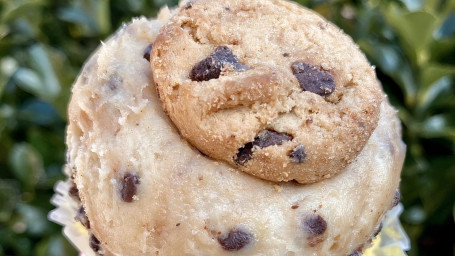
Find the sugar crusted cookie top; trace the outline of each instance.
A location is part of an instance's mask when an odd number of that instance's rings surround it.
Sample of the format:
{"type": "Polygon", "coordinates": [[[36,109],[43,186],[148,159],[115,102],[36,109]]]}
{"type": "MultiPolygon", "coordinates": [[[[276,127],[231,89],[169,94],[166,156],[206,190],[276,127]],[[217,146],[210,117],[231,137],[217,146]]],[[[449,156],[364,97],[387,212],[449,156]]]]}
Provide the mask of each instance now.
{"type": "Polygon", "coordinates": [[[199,0],[187,2],[162,30],[155,43],[151,55],[151,65],[155,83],[165,110],[179,130],[182,136],[203,153],[217,160],[223,160],[240,169],[255,176],[272,181],[286,181],[295,180],[301,183],[312,183],[332,176],[343,170],[359,153],[377,125],[378,116],[382,93],[373,69],[351,39],[334,26],[316,14],[297,5],[280,0],[244,1],[199,0]]]}

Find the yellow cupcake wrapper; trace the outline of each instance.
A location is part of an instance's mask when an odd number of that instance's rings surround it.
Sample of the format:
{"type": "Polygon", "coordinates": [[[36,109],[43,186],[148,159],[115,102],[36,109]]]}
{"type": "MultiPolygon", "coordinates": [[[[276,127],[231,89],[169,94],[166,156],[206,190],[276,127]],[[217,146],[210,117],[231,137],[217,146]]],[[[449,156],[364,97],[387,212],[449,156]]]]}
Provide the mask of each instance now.
{"type": "MultiPolygon", "coordinates": [[[[97,256],[89,246],[89,233],[85,227],[81,223],[74,220],[75,214],[79,207],[78,203],[73,200],[68,194],[71,184],[70,180],[66,182],[58,181],[54,188],[55,193],[51,200],[52,204],[57,207],[48,214],[48,219],[63,226],[63,233],[72,244],[85,256],[97,256]]],[[[404,211],[401,203],[389,210],[383,220],[383,227],[381,231],[372,242],[371,246],[363,252],[363,256],[399,256],[408,255],[404,252],[410,250],[410,241],[399,220],[399,215],[404,211]]]]}

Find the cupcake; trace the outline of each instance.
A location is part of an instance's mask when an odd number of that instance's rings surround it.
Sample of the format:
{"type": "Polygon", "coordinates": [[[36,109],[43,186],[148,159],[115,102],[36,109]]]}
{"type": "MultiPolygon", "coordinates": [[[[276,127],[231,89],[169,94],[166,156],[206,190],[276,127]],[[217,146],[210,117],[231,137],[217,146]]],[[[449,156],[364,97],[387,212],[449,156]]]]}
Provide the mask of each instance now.
{"type": "Polygon", "coordinates": [[[351,39],[334,26],[310,10],[282,0],[244,1],[199,0],[184,2],[172,13],[166,8],[154,19],[139,18],[121,28],[91,56],[85,65],[73,87],[67,132],[68,162],[65,169],[70,181],[58,184],[54,203],[60,207],[50,217],[65,226],[65,233],[84,254],[111,255],[355,255],[395,251],[402,253],[409,245],[398,221],[399,181],[405,152],[399,121],[382,90],[373,69],[351,39]],[[386,231],[391,229],[402,237],[392,237],[386,231]]]}

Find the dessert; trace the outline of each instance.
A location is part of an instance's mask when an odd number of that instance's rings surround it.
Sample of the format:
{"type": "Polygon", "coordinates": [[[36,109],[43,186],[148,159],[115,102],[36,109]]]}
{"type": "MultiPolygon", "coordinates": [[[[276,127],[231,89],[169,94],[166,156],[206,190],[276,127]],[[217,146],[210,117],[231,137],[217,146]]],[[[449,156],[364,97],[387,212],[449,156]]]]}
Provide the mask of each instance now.
{"type": "MultiPolygon", "coordinates": [[[[202,81],[213,74],[204,71],[198,63],[215,63],[214,70],[220,70],[220,77],[206,80],[216,86],[216,79],[229,80],[243,88],[238,97],[244,100],[243,91],[262,90],[273,82],[275,87],[280,87],[282,80],[290,81],[281,88],[271,88],[272,95],[281,95],[282,90],[291,90],[296,99],[314,99],[322,104],[334,104],[355,93],[353,88],[342,92],[344,76],[349,77],[348,72],[330,62],[328,71],[321,70],[322,63],[290,49],[279,53],[284,58],[289,58],[286,71],[276,70],[272,64],[248,62],[233,44],[222,41],[196,53],[194,49],[174,55],[174,63],[187,62],[184,69],[160,66],[159,60],[170,62],[171,51],[161,52],[174,38],[167,38],[167,30],[173,27],[181,17],[200,18],[205,14],[190,14],[189,10],[216,9],[221,1],[196,1],[183,3],[174,15],[166,8],[156,20],[138,19],[123,27],[101,46],[87,62],[73,88],[69,111],[69,123],[67,131],[68,159],[66,170],[74,186],[69,186],[73,196],[80,204],[74,214],[78,223],[88,229],[87,243],[97,255],[340,255],[360,254],[379,232],[385,213],[398,203],[400,174],[406,148],[401,139],[400,123],[386,97],[369,78],[372,67],[348,66],[352,72],[366,72],[364,79],[372,83],[364,86],[370,92],[366,96],[374,107],[360,105],[371,112],[371,116],[357,116],[363,123],[363,133],[359,137],[366,136],[362,146],[346,140],[347,146],[360,149],[351,155],[352,159],[342,161],[343,168],[329,173],[330,177],[310,174],[287,182],[268,181],[262,176],[247,172],[231,160],[212,157],[187,137],[168,109],[181,101],[167,102],[170,96],[160,87],[178,78],[193,84],[192,78],[202,81]],[[299,83],[299,77],[322,72],[323,79],[332,76],[336,87],[328,87],[319,93],[303,93],[299,83]],[[249,90],[242,81],[256,80],[258,86],[249,90]],[[330,68],[340,70],[333,73],[330,68]]],[[[294,139],[289,139],[288,129],[295,129],[292,118],[280,117],[273,129],[255,130],[251,147],[266,148],[273,147],[270,156],[286,147],[286,156],[296,163],[310,161],[311,146],[305,144],[303,151],[294,139]]],[[[321,18],[300,7],[281,1],[251,1],[247,4],[262,6],[274,5],[322,22],[321,18]]],[[[237,8],[247,12],[253,9],[240,9],[246,1],[229,1],[231,5],[223,8],[226,12],[236,12],[237,8]]],[[[254,148],[252,156],[245,164],[261,165],[254,148]]],[[[321,26],[331,33],[340,34],[333,26],[324,21],[321,26]]],[[[314,108],[311,102],[306,105],[295,103],[294,108],[314,108]]],[[[352,123],[353,130],[355,135],[361,125],[352,123]]],[[[358,53],[351,53],[353,59],[364,57],[358,53]]],[[[352,49],[352,42],[342,36],[340,42],[348,40],[352,49]]],[[[181,102],[189,108],[194,106],[185,101],[181,102]]],[[[192,32],[181,28],[182,34],[192,32]]],[[[225,123],[229,128],[236,129],[232,124],[225,123]]],[[[240,110],[234,103],[233,112],[240,110]]],[[[336,52],[338,47],[328,48],[336,52]]],[[[252,100],[261,102],[261,97],[252,100]]],[[[219,86],[230,86],[223,82],[219,86]]],[[[289,113],[277,111],[285,116],[289,113]]]]}
{"type": "Polygon", "coordinates": [[[257,0],[245,1],[199,0],[182,9],[164,26],[153,47],[151,67],[164,109],[178,128],[182,136],[203,153],[215,159],[230,163],[233,167],[261,178],[273,181],[296,181],[300,183],[313,183],[330,177],[340,172],[356,158],[377,125],[382,93],[373,68],[349,37],[315,13],[290,2],[280,0],[266,1],[257,0]]]}

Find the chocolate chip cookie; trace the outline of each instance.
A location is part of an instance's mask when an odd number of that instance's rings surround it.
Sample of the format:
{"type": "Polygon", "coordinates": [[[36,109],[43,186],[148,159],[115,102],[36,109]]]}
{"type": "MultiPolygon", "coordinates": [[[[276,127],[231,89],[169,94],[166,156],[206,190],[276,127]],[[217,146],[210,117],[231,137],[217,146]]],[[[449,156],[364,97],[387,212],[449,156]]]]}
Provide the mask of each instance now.
{"type": "Polygon", "coordinates": [[[374,71],[352,40],[339,29],[311,11],[292,3],[280,0],[253,0],[249,1],[196,0],[186,3],[163,29],[154,44],[150,59],[153,75],[164,109],[185,139],[207,156],[227,162],[233,167],[263,179],[274,181],[296,181],[300,183],[313,183],[330,177],[340,172],[357,157],[377,125],[382,92],[374,71]]]}

